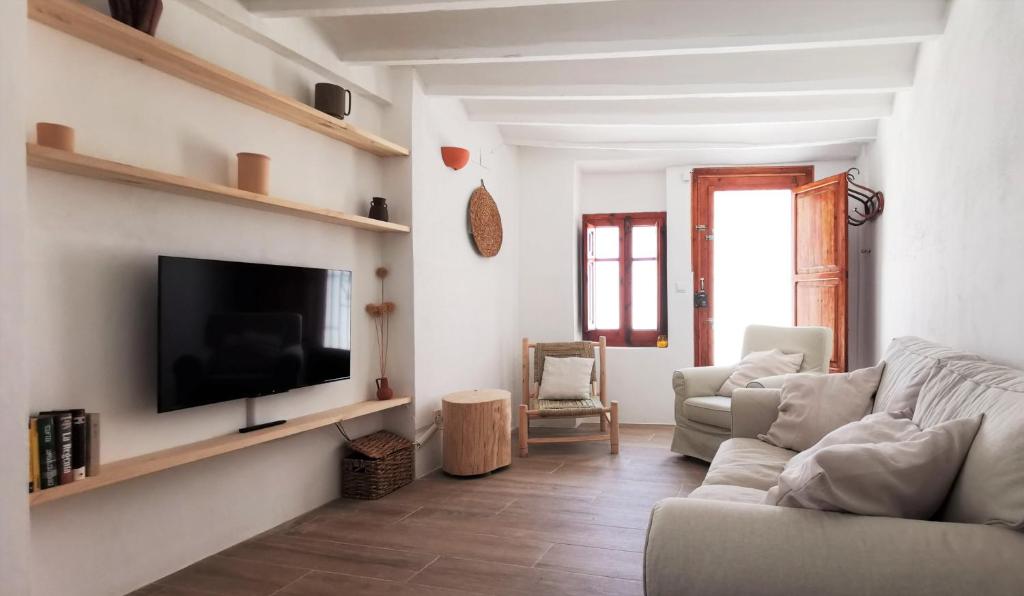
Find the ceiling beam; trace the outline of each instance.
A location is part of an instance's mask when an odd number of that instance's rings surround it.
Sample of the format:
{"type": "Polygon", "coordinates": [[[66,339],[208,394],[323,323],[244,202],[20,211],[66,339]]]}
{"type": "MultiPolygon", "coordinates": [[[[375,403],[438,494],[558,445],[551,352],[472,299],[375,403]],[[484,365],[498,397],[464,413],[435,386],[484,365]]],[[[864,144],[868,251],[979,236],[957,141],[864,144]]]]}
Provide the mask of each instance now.
{"type": "Polygon", "coordinates": [[[500,130],[506,143],[513,145],[571,148],[595,148],[631,150],[726,149],[744,149],[768,146],[787,147],[872,141],[877,135],[877,120],[819,123],[799,123],[674,127],[661,126],[600,128],[588,127],[535,127],[511,125],[500,126],[500,130]]]}
{"type": "Polygon", "coordinates": [[[542,5],[574,4],[616,1],[614,0],[246,0],[246,5],[250,11],[262,17],[271,18],[296,17],[344,17],[378,15],[413,14],[434,12],[526,7],[542,5]]]}
{"type": "Polygon", "coordinates": [[[417,69],[429,94],[468,98],[577,100],[586,99],[633,99],[697,97],[736,97],[766,95],[811,95],[891,92],[910,88],[913,82],[917,44],[856,48],[836,48],[811,51],[792,51],[672,56],[585,61],[421,66],[417,69]]]}
{"type": "Polygon", "coordinates": [[[464,99],[463,103],[471,121],[530,126],[549,126],[568,125],[602,127],[617,127],[639,125],[685,126],[876,119],[891,115],[893,97],[891,93],[848,95],[779,96],[629,100],[510,100],[464,99]]]}
{"type": "Polygon", "coordinates": [[[397,65],[446,64],[592,59],[840,47],[917,42],[937,37],[945,28],[946,0],[764,0],[622,0],[587,4],[550,4],[509,8],[320,19],[324,29],[334,41],[339,57],[346,62],[367,62],[397,65]]]}

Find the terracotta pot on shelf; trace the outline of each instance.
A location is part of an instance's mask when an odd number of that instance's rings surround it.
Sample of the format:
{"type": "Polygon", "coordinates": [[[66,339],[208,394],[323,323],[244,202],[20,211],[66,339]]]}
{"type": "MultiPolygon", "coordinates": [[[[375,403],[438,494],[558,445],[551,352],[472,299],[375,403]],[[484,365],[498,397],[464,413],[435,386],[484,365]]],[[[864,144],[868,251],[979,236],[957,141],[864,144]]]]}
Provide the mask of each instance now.
{"type": "Polygon", "coordinates": [[[393,398],[394,394],[393,390],[389,387],[389,382],[387,377],[376,378],[377,391],[376,389],[376,396],[378,400],[389,400],[393,398]]]}
{"type": "Polygon", "coordinates": [[[75,141],[75,129],[61,124],[42,122],[36,123],[37,139],[37,145],[73,152],[75,141]]]}
{"type": "Polygon", "coordinates": [[[238,153],[237,176],[239,189],[265,195],[269,194],[269,178],[270,158],[265,155],[253,153],[238,153]]]}

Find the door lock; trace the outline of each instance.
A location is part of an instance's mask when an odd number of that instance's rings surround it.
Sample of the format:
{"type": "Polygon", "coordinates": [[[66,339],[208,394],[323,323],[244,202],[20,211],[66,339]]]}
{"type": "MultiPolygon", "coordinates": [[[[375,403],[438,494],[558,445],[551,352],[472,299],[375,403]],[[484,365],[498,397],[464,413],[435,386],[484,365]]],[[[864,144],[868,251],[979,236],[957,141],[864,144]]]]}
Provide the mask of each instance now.
{"type": "Polygon", "coordinates": [[[699,278],[699,290],[694,293],[694,308],[708,308],[708,295],[705,289],[705,278],[699,278]]]}

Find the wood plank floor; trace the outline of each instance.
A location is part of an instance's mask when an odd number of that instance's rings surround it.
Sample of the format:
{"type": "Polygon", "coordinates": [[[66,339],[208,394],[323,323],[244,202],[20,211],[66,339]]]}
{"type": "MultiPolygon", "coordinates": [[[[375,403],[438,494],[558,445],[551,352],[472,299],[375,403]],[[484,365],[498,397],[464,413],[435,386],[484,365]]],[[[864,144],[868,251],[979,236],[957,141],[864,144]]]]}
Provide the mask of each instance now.
{"type": "MultiPolygon", "coordinates": [[[[378,501],[338,500],[134,592],[135,596],[266,596],[387,595],[462,596],[469,594],[506,595],[642,595],[642,552],[651,504],[665,497],[684,496],[703,482],[706,465],[670,453],[671,426],[624,425],[621,430],[621,452],[610,456],[606,442],[532,446],[529,458],[514,457],[512,466],[493,474],[469,479],[451,478],[437,471],[378,501]]],[[[577,432],[594,432],[584,424],[577,432]]]]}

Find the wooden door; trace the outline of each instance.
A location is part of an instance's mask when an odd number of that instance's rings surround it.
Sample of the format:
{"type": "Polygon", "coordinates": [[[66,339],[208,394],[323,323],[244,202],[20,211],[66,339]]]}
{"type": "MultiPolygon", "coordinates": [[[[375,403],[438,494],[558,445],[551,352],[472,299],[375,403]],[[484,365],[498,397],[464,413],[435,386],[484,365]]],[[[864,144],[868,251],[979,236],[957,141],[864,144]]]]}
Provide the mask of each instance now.
{"type": "Polygon", "coordinates": [[[714,229],[714,195],[717,191],[740,190],[772,190],[781,189],[792,190],[813,180],[814,166],[760,166],[754,167],[698,168],[692,171],[691,205],[692,209],[691,249],[694,293],[704,288],[708,298],[706,307],[694,307],[694,366],[725,365],[731,363],[714,363],[713,358],[713,325],[715,294],[714,287],[714,251],[713,247],[714,229]]]}
{"type": "Polygon", "coordinates": [[[793,215],[794,219],[794,294],[795,326],[828,326],[834,331],[834,347],[830,366],[831,372],[844,372],[847,366],[847,289],[848,285],[847,226],[847,179],[844,173],[807,184],[794,189],[793,215]]]}

